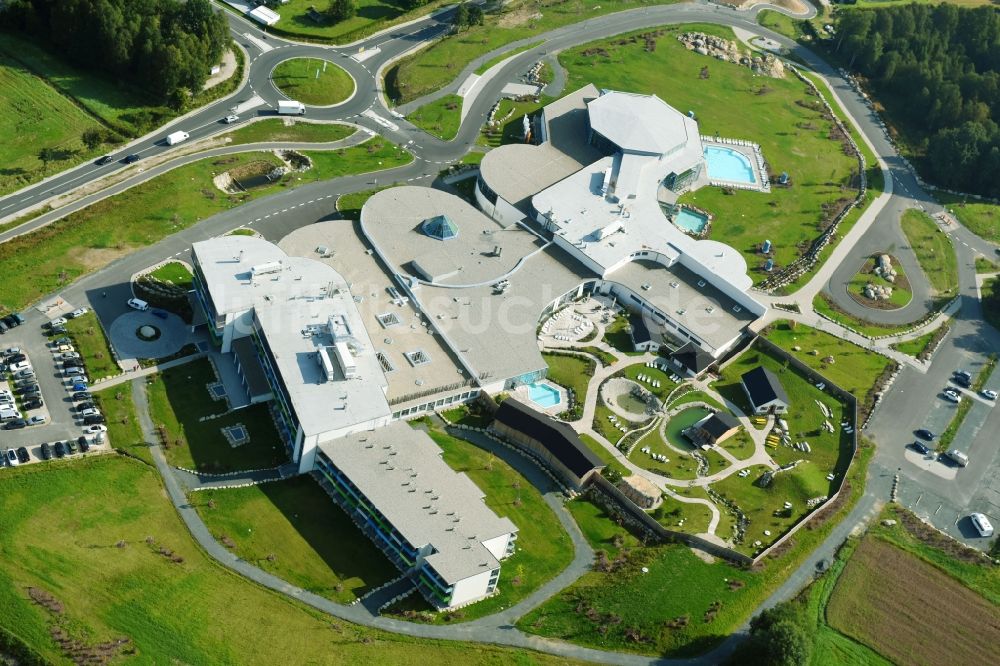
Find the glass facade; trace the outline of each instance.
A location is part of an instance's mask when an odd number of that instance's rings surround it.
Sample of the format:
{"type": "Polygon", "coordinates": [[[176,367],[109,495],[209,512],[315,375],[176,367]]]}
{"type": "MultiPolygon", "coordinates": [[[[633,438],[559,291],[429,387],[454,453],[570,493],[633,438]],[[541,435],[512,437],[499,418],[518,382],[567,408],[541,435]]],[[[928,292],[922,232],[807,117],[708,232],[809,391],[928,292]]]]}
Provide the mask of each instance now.
{"type": "Polygon", "coordinates": [[[482,195],[492,204],[495,206],[499,198],[497,193],[491,189],[480,173],[477,179],[477,186],[482,195]]]}

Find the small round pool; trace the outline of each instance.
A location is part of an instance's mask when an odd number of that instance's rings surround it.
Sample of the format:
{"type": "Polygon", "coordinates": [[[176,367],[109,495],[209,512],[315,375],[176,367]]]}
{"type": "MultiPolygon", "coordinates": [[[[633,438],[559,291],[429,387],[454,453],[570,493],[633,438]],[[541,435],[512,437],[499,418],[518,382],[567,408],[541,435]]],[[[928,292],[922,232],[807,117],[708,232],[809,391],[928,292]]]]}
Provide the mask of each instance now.
{"type": "Polygon", "coordinates": [[[753,168],[748,158],[741,152],[728,147],[716,146],[709,146],[704,149],[704,155],[706,160],[709,178],[714,181],[723,181],[748,184],[757,183],[753,168]]]}
{"type": "Polygon", "coordinates": [[[697,235],[701,234],[704,230],[708,222],[707,216],[693,211],[685,207],[681,207],[679,211],[674,217],[673,221],[675,225],[684,230],[697,235]]]}
{"type": "Polygon", "coordinates": [[[533,383],[528,385],[528,394],[531,401],[543,408],[549,408],[559,404],[561,400],[560,392],[552,386],[542,383],[533,383]]]}

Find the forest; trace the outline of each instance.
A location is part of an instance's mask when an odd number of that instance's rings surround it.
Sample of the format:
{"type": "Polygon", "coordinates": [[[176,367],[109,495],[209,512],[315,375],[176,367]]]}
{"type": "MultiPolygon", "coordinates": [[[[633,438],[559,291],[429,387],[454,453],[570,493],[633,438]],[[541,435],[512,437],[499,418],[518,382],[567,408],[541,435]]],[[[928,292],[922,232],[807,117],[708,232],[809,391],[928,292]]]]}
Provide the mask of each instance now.
{"type": "Polygon", "coordinates": [[[0,16],[0,28],[31,34],[52,45],[53,50],[74,63],[132,83],[164,103],[181,108],[189,95],[200,91],[213,65],[218,64],[230,41],[228,25],[224,17],[214,12],[208,0],[7,0],[0,16]]]}
{"type": "Polygon", "coordinates": [[[837,13],[836,34],[830,46],[840,61],[867,80],[872,93],[885,108],[887,117],[902,133],[904,141],[913,152],[922,175],[935,184],[967,192],[1000,198],[1000,129],[996,123],[1000,115],[1000,13],[994,7],[960,8],[946,2],[936,6],[914,3],[870,10],[854,9],[837,13]]]}

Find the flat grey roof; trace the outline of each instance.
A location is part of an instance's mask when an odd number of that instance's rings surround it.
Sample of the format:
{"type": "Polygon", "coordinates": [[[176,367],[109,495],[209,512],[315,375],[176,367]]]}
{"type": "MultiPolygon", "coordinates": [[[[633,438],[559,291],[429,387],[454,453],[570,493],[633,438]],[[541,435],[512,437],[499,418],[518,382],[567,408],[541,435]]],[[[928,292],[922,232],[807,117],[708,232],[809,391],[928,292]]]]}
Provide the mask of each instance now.
{"type": "Polygon", "coordinates": [[[534,234],[517,225],[505,227],[459,197],[429,187],[401,186],[387,189],[374,195],[366,202],[361,215],[361,225],[370,242],[376,246],[393,270],[424,279],[413,262],[440,278],[440,282],[449,285],[469,285],[498,280],[515,267],[521,258],[542,246],[543,242],[534,234]],[[427,236],[420,229],[423,220],[442,214],[450,218],[458,229],[458,236],[444,241],[427,236]],[[501,256],[495,256],[494,248],[500,248],[501,256]]]}
{"type": "Polygon", "coordinates": [[[507,517],[498,517],[483,501],[484,493],[464,474],[455,471],[443,461],[441,448],[425,433],[402,422],[396,422],[377,430],[359,433],[320,444],[319,448],[352,482],[410,543],[419,548],[430,543],[436,552],[425,559],[448,584],[497,568],[500,563],[483,544],[486,540],[517,532],[517,528],[507,517]]]}
{"type": "Polygon", "coordinates": [[[245,312],[252,307],[256,292],[251,276],[251,267],[285,259],[286,255],[279,247],[261,238],[237,235],[228,235],[197,242],[191,246],[205,279],[205,284],[218,314],[245,312]]]}
{"type": "MultiPolygon", "coordinates": [[[[745,326],[757,319],[756,315],[738,304],[704,279],[678,263],[669,268],[655,262],[644,260],[636,260],[626,264],[604,279],[627,286],[715,349],[719,348],[736,337],[745,326]],[[741,308],[738,312],[733,307],[741,308]]],[[[647,318],[646,324],[653,330],[661,330],[655,319],[647,318]]]]}
{"type": "Polygon", "coordinates": [[[376,350],[393,368],[384,374],[389,384],[388,399],[399,409],[398,403],[415,394],[465,381],[467,377],[440,338],[432,334],[425,319],[412,303],[395,304],[387,291],[390,286],[397,286],[376,256],[370,253],[357,223],[349,220],[335,220],[310,224],[297,229],[280,241],[281,248],[293,255],[314,256],[315,260],[331,266],[346,279],[357,299],[356,306],[376,350]],[[429,363],[413,366],[404,357],[405,352],[421,349],[430,359],[429,363]],[[324,257],[315,251],[317,247],[323,247],[329,251],[324,257]],[[390,317],[384,323],[379,317],[390,317]]]}
{"type": "Polygon", "coordinates": [[[700,141],[696,122],[654,95],[648,95],[615,91],[608,91],[588,104],[590,124],[593,129],[623,150],[662,155],[681,149],[690,139],[700,141]]]}

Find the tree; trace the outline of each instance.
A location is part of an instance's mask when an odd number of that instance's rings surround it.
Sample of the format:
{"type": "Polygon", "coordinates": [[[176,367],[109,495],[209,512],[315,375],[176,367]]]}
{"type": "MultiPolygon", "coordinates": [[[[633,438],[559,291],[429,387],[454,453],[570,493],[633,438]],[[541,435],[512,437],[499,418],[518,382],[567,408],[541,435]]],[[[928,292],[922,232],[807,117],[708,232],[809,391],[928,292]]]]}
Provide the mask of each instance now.
{"type": "Polygon", "coordinates": [[[457,29],[459,31],[469,26],[469,8],[466,2],[462,2],[458,6],[455,11],[452,22],[457,29]]]}
{"type": "Polygon", "coordinates": [[[474,4],[469,7],[468,11],[469,13],[469,17],[468,21],[470,26],[475,25],[484,25],[485,15],[481,5],[474,4]]]}
{"type": "Polygon", "coordinates": [[[104,133],[96,128],[89,128],[84,130],[81,136],[81,140],[88,150],[93,150],[102,144],[104,139],[104,133]]]}
{"type": "Polygon", "coordinates": [[[327,15],[333,20],[338,22],[346,20],[355,16],[357,11],[357,8],[354,0],[332,0],[327,10],[327,15]]]}

